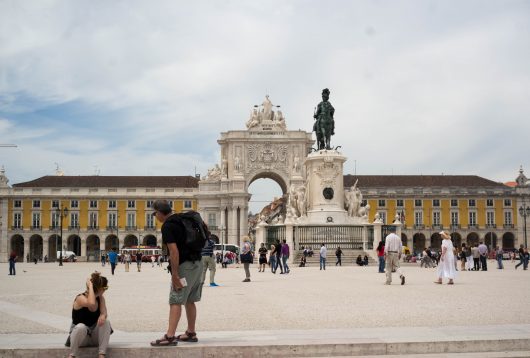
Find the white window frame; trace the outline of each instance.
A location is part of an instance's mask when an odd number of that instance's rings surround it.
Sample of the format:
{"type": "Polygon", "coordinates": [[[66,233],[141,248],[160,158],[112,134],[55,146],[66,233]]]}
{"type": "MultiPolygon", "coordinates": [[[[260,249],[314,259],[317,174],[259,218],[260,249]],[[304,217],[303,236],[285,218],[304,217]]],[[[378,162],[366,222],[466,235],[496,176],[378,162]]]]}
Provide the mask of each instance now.
{"type": "Polygon", "coordinates": [[[77,212],[71,212],[70,215],[70,224],[69,226],[73,228],[78,228],[79,226],[79,213],[77,212]]]}
{"type": "Polygon", "coordinates": [[[208,226],[211,227],[217,227],[217,214],[215,213],[208,213],[208,226]]]}
{"type": "Polygon", "coordinates": [[[108,203],[108,208],[111,209],[115,209],[117,206],[117,201],[115,200],[109,200],[108,203]]]}
{"type": "Polygon", "coordinates": [[[40,228],[41,226],[41,213],[39,212],[32,212],[32,227],[36,228],[40,228]]]}
{"type": "Polygon", "coordinates": [[[154,200],[147,200],[146,203],[146,208],[148,209],[152,209],[154,202],[154,200]]]}
{"type": "Polygon", "coordinates": [[[469,218],[468,225],[471,226],[477,226],[477,211],[473,210],[472,210],[468,212],[468,220],[469,218]]]}
{"type": "Polygon", "coordinates": [[[417,226],[423,225],[424,220],[423,219],[423,211],[417,210],[414,213],[414,225],[417,226]]]}
{"type": "Polygon", "coordinates": [[[36,199],[32,200],[32,208],[35,209],[40,209],[41,207],[41,200],[39,199],[36,199]],[[37,204],[39,205],[36,205],[37,204]]]}
{"type": "Polygon", "coordinates": [[[476,208],[477,207],[476,200],[477,199],[468,199],[468,207],[476,208]]]}
{"type": "Polygon", "coordinates": [[[450,207],[454,208],[459,207],[459,199],[450,199],[450,207]],[[453,201],[457,202],[456,203],[456,205],[453,205],[453,201]]]}
{"type": "Polygon", "coordinates": [[[89,200],[89,209],[97,209],[98,207],[98,200],[89,200]]]}
{"type": "Polygon", "coordinates": [[[396,207],[399,208],[403,208],[404,206],[404,200],[402,199],[396,199],[396,207]],[[401,200],[401,205],[399,205],[399,203],[401,200]]]}
{"type": "Polygon", "coordinates": [[[79,208],[79,200],[72,199],[71,201],[70,199],[70,207],[71,209],[75,209],[79,208]]]}
{"type": "Polygon", "coordinates": [[[441,205],[441,200],[439,199],[433,199],[432,202],[432,206],[435,207],[439,208],[441,205]],[[435,205],[435,201],[437,201],[437,205],[435,205]]]}
{"type": "Polygon", "coordinates": [[[117,226],[117,212],[108,212],[108,217],[107,215],[108,220],[108,224],[109,228],[116,228],[117,226]]]}
{"type": "Polygon", "coordinates": [[[386,224],[387,222],[387,215],[386,211],[378,211],[378,212],[380,216],[380,218],[383,224],[386,224]]]}
{"type": "Polygon", "coordinates": [[[13,202],[13,208],[16,209],[22,209],[23,207],[23,201],[19,199],[14,199],[13,202]],[[20,205],[18,206],[15,204],[19,203],[20,205]]]}
{"type": "Polygon", "coordinates": [[[127,213],[126,222],[126,226],[128,227],[132,227],[136,226],[136,213],[134,212],[129,212],[127,213]]]}
{"type": "Polygon", "coordinates": [[[13,215],[13,227],[18,229],[22,228],[22,212],[14,212],[13,215]],[[18,216],[18,221],[17,219],[18,216]]]}
{"type": "MultiPolygon", "coordinates": [[[[127,200],[127,209],[135,209],[136,207],[136,201],[134,200],[127,200]]],[[[132,226],[134,226],[133,224],[132,226]]]]}
{"type": "Polygon", "coordinates": [[[487,210],[489,211],[486,211],[486,225],[490,226],[495,225],[495,212],[491,210],[487,210]]]}
{"type": "Polygon", "coordinates": [[[184,209],[192,209],[193,205],[192,204],[192,200],[184,200],[184,209]]]}
{"type": "Polygon", "coordinates": [[[505,210],[504,213],[504,224],[507,225],[513,225],[513,215],[511,210],[505,210]]]}
{"type": "Polygon", "coordinates": [[[503,206],[506,207],[511,207],[512,205],[512,200],[508,198],[505,198],[503,201],[503,206]],[[506,204],[507,200],[509,203],[509,205],[506,204]]]}
{"type": "Polygon", "coordinates": [[[433,225],[440,226],[441,224],[441,212],[439,211],[433,211],[433,215],[432,220],[433,225]]]}
{"type": "Polygon", "coordinates": [[[451,211],[451,225],[459,225],[460,223],[459,212],[457,211],[451,211]],[[456,221],[455,219],[456,217],[456,221]]]}
{"type": "Polygon", "coordinates": [[[52,200],[51,203],[51,208],[53,209],[60,208],[60,201],[58,200],[52,200]],[[53,204],[58,204],[56,205],[53,204]]]}
{"type": "Polygon", "coordinates": [[[486,199],[486,207],[494,207],[495,204],[494,199],[486,199]],[[491,205],[489,205],[489,202],[491,202],[491,205]]]}
{"type": "Polygon", "coordinates": [[[98,227],[98,213],[96,212],[89,212],[89,219],[88,226],[89,228],[93,228],[98,227]]]}
{"type": "Polygon", "coordinates": [[[145,221],[147,229],[148,228],[155,228],[155,221],[153,216],[152,213],[146,213],[146,221],[145,221]]]}
{"type": "Polygon", "coordinates": [[[421,199],[414,199],[414,207],[419,208],[423,207],[423,200],[421,199]],[[420,203],[420,205],[417,205],[417,201],[421,202],[420,203]]]}
{"type": "Polygon", "coordinates": [[[386,206],[386,200],[384,199],[378,199],[378,207],[381,208],[385,208],[386,206]]]}
{"type": "Polygon", "coordinates": [[[60,224],[60,214],[55,211],[52,211],[51,213],[50,228],[54,229],[59,228],[60,224]]]}

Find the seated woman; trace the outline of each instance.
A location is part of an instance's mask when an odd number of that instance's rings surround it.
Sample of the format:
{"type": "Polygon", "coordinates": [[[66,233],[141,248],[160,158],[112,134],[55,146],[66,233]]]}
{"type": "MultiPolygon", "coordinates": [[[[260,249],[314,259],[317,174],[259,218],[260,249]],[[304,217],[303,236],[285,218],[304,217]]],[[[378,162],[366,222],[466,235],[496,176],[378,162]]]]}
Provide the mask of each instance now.
{"type": "Polygon", "coordinates": [[[99,358],[105,357],[110,335],[112,331],[110,323],[107,319],[107,310],[103,294],[108,288],[107,283],[107,279],[98,272],[94,272],[86,282],[86,290],[84,293],[77,295],[73,303],[72,312],[72,323],[69,336],[66,345],[71,347],[71,352],[69,357],[77,357],[79,354],[79,348],[87,346],[95,346],[99,347],[99,358]]]}
{"type": "Polygon", "coordinates": [[[361,256],[362,255],[358,255],[357,259],[356,260],[357,265],[362,266],[363,266],[364,262],[363,264],[363,260],[361,256]]]}
{"type": "Polygon", "coordinates": [[[368,257],[366,254],[363,259],[363,264],[364,266],[368,266],[368,257]]]}
{"type": "Polygon", "coordinates": [[[301,258],[299,267],[305,267],[306,265],[306,258],[307,257],[303,256],[301,258]]]}

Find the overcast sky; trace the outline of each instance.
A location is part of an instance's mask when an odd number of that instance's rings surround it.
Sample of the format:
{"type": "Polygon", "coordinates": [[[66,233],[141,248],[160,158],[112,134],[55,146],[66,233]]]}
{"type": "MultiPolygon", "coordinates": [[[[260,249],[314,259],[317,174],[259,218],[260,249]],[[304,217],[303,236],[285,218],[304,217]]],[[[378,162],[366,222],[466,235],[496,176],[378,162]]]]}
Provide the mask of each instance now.
{"type": "Polygon", "coordinates": [[[203,174],[220,159],[217,140],[221,131],[244,129],[252,107],[269,94],[273,103],[282,106],[288,129],[311,130],[313,110],[324,87],[331,89],[331,102],[335,108],[336,133],[331,143],[341,146],[348,159],[345,172],[363,174],[473,174],[499,181],[513,181],[521,164],[530,172],[530,1],[242,1],[10,1],[0,0],[0,144],[15,143],[19,148],[0,148],[0,164],[4,165],[11,184],[53,174],[57,162],[67,175],[174,175],[203,174]]]}

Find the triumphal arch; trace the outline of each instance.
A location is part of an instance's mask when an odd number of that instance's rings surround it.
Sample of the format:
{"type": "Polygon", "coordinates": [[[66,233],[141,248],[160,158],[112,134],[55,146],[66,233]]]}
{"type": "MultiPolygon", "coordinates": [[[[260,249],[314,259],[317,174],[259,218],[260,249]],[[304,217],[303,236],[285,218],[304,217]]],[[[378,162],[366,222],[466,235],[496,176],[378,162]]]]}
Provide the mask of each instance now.
{"type": "Polygon", "coordinates": [[[220,148],[220,162],[208,171],[207,175],[202,178],[199,184],[198,202],[199,210],[204,219],[209,221],[213,233],[218,234],[222,241],[239,245],[242,237],[248,233],[248,203],[251,196],[248,192],[249,185],[254,181],[261,178],[268,178],[277,182],[285,195],[291,187],[296,187],[304,185],[306,178],[303,163],[314,142],[311,133],[299,130],[288,130],[284,115],[277,105],[275,107],[267,95],[262,104],[253,108],[244,130],[234,130],[221,133],[221,137],[218,141],[220,148]]]}

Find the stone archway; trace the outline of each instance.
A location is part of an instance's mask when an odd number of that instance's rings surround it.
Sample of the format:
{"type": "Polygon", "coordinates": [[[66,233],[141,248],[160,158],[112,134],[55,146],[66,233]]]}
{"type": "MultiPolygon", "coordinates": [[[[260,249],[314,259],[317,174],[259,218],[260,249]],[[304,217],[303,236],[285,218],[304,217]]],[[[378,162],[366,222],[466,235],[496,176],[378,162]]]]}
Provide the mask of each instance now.
{"type": "Polygon", "coordinates": [[[431,248],[437,250],[441,250],[441,244],[442,240],[441,236],[438,232],[431,234],[431,248]]]}
{"type": "Polygon", "coordinates": [[[502,240],[503,250],[513,250],[515,247],[515,237],[513,233],[511,232],[507,232],[503,234],[502,240]]]}
{"type": "Polygon", "coordinates": [[[479,243],[479,236],[477,233],[473,232],[472,232],[468,234],[466,239],[467,245],[469,245],[473,247],[478,245],[479,243]]]}
{"type": "Polygon", "coordinates": [[[418,252],[422,252],[425,247],[425,235],[422,233],[417,233],[413,235],[413,248],[411,248],[411,253],[418,252]]]}
{"type": "Polygon", "coordinates": [[[249,185],[257,179],[266,178],[274,180],[281,188],[283,193],[287,193],[290,185],[304,185],[306,174],[303,169],[303,163],[313,144],[312,133],[299,130],[287,130],[284,116],[278,107],[274,107],[267,97],[262,105],[252,109],[250,118],[246,123],[246,129],[222,132],[219,140],[221,159],[199,183],[198,207],[203,217],[208,218],[210,214],[216,216],[211,232],[219,237],[224,243],[240,244],[241,238],[249,232],[247,218],[250,195],[248,191],[249,185]]]}
{"type": "Polygon", "coordinates": [[[487,234],[486,232],[484,239],[485,243],[488,247],[491,250],[496,248],[497,244],[497,235],[493,232],[488,232],[487,234]]]}
{"type": "Polygon", "coordinates": [[[145,236],[144,236],[142,241],[142,245],[147,246],[157,246],[157,240],[155,236],[150,234],[145,236]]]}
{"type": "Polygon", "coordinates": [[[129,234],[131,235],[127,235],[124,240],[124,244],[123,247],[127,247],[138,246],[138,239],[135,235],[129,234]]]}
{"type": "Polygon", "coordinates": [[[115,248],[119,250],[120,249],[119,245],[119,241],[118,236],[110,234],[112,235],[108,235],[105,240],[105,251],[108,252],[115,248]]]}
{"type": "Polygon", "coordinates": [[[14,252],[17,256],[17,261],[20,262],[24,262],[25,258],[24,247],[24,240],[23,236],[17,234],[12,236],[10,241],[10,251],[14,252]]]}
{"type": "Polygon", "coordinates": [[[86,240],[86,249],[87,261],[91,261],[98,262],[100,259],[100,240],[98,236],[96,235],[89,235],[86,240]]]}
{"type": "Polygon", "coordinates": [[[454,232],[450,234],[453,244],[454,248],[461,247],[462,239],[461,235],[459,233],[455,232],[454,232]]]}
{"type": "Polygon", "coordinates": [[[35,234],[30,237],[30,248],[29,246],[30,261],[32,261],[36,259],[40,261],[44,258],[43,251],[43,238],[39,235],[35,234]]]}
{"type": "Polygon", "coordinates": [[[67,240],[67,251],[73,251],[76,256],[80,256],[81,254],[81,238],[77,235],[73,234],[75,235],[70,235],[67,240]]]}

